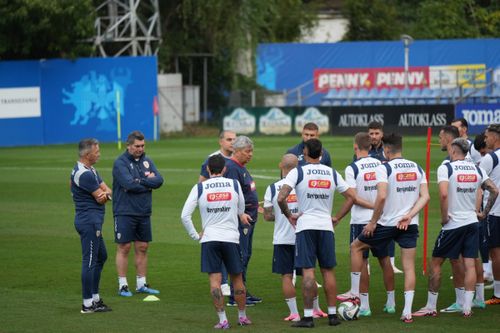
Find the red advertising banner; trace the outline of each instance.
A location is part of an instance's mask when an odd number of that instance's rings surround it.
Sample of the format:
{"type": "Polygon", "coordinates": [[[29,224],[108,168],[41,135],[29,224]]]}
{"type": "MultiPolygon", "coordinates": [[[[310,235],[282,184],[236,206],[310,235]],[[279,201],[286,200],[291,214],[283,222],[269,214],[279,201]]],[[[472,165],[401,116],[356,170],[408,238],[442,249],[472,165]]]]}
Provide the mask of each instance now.
{"type": "MultiPolygon", "coordinates": [[[[331,89],[359,89],[404,88],[405,86],[405,72],[403,67],[388,67],[384,68],[348,69],[314,69],[315,92],[325,92],[331,89]]],[[[408,73],[408,88],[417,88],[429,87],[429,66],[423,66],[421,67],[410,67],[408,73]]]]}

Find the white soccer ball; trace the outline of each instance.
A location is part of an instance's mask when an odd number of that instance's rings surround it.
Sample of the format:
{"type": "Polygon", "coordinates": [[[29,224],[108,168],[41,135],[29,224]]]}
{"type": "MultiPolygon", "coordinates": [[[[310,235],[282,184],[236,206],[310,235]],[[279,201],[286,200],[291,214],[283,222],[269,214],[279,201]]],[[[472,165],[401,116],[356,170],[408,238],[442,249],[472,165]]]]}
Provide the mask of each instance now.
{"type": "Polygon", "coordinates": [[[353,302],[349,301],[345,301],[340,304],[337,309],[338,314],[341,319],[348,321],[354,320],[358,318],[359,309],[359,305],[353,302]]]}

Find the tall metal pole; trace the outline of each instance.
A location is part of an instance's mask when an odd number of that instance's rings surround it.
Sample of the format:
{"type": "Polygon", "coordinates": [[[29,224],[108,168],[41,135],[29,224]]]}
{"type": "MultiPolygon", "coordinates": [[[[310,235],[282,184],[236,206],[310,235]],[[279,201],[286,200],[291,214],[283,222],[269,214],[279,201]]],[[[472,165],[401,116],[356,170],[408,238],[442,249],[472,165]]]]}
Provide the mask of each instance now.
{"type": "Polygon", "coordinates": [[[413,42],[413,38],[409,35],[403,34],[400,38],[404,45],[404,80],[405,88],[406,90],[409,86],[408,77],[409,79],[409,47],[412,42],[413,42]]]}

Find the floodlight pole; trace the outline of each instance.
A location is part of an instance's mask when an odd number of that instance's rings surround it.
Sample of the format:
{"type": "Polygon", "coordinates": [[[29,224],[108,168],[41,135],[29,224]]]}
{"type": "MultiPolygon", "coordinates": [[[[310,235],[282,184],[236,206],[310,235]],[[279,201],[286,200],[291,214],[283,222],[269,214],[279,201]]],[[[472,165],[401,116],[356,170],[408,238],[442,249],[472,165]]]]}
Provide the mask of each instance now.
{"type": "Polygon", "coordinates": [[[403,42],[404,46],[404,65],[405,89],[409,87],[408,76],[409,78],[409,47],[411,43],[412,45],[413,39],[411,36],[404,34],[402,35],[401,36],[401,41],[403,42]]]}

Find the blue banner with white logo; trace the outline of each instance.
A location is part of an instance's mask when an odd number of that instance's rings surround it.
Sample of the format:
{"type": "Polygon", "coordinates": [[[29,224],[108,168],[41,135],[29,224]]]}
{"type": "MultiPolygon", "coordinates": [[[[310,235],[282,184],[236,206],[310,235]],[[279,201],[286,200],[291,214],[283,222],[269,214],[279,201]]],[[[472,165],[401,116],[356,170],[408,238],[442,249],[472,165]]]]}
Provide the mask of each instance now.
{"type": "Polygon", "coordinates": [[[86,137],[94,137],[103,142],[116,141],[118,136],[117,126],[118,116],[121,126],[121,137],[125,138],[130,131],[141,130],[149,140],[153,138],[154,122],[153,111],[154,99],[157,94],[157,57],[119,57],[117,58],[83,58],[72,61],[59,59],[40,61],[20,61],[0,62],[0,129],[14,132],[11,140],[1,144],[12,145],[72,143],[86,137]]]}
{"type": "Polygon", "coordinates": [[[468,134],[479,134],[485,130],[488,125],[492,124],[496,124],[500,123],[500,103],[493,103],[489,104],[457,104],[455,108],[455,118],[463,118],[467,120],[468,124],[468,134]]]}

